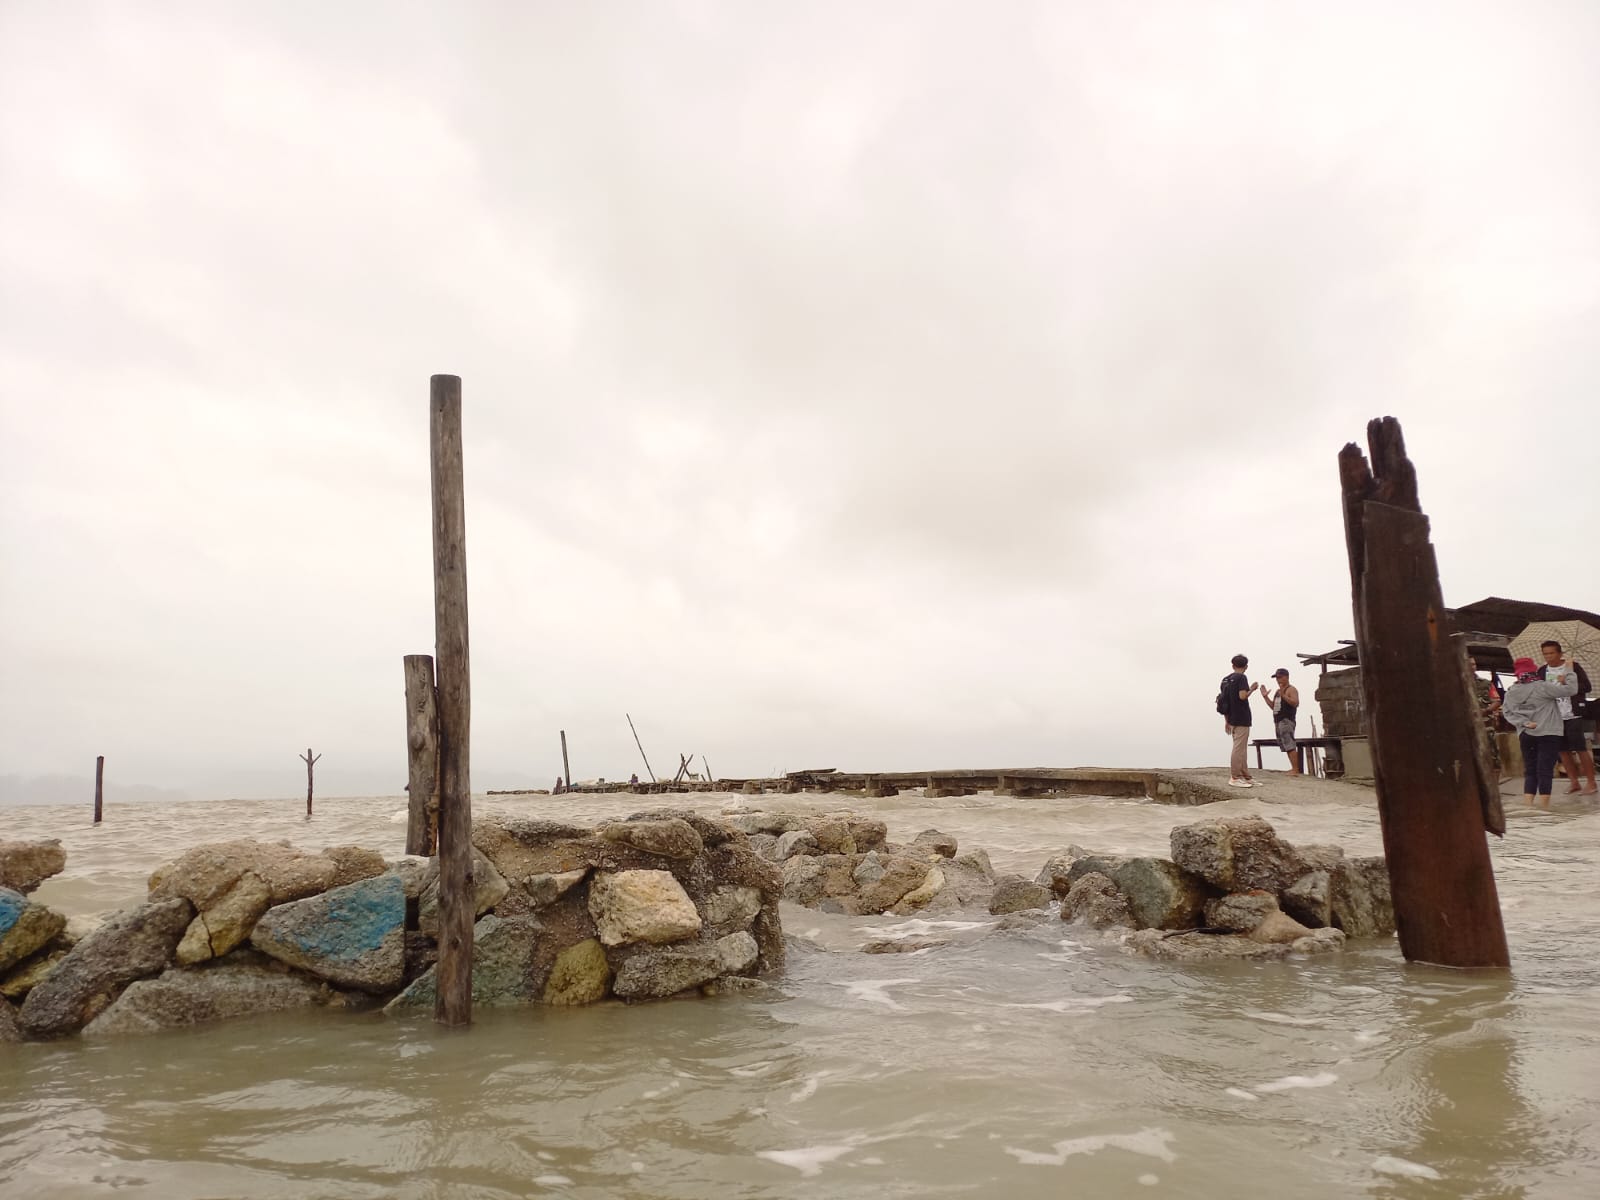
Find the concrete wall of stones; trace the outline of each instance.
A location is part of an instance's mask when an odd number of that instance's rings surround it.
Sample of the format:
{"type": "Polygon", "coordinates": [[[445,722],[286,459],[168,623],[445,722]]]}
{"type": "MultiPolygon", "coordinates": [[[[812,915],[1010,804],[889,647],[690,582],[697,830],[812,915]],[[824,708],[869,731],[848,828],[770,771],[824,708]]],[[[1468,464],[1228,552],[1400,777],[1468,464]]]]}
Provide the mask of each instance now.
{"type": "MultiPolygon", "coordinates": [[[[11,883],[33,887],[65,864],[57,843],[0,843],[0,1036],[0,1041],[143,1032],[265,1012],[318,1006],[365,1012],[428,1013],[434,1000],[438,896],[437,859],[405,858],[391,862],[362,847],[335,847],[313,855],[285,845],[244,840],[198,846],[152,873],[147,900],[90,929],[79,929],[11,883]]],[[[473,828],[476,910],[472,990],[477,1005],[567,1005],[743,990],[783,967],[782,873],[736,829],[691,813],[661,809],[592,828],[516,817],[481,820],[473,828]]]]}

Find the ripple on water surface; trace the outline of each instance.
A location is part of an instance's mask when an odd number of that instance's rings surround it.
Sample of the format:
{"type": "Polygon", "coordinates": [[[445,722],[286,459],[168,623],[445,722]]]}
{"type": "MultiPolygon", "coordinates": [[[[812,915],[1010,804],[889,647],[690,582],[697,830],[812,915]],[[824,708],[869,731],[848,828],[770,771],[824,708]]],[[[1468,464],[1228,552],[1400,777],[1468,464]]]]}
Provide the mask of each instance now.
{"type": "MultiPolygon", "coordinates": [[[[0,1194],[10,1197],[387,1197],[1022,1196],[1152,1194],[1317,1197],[1412,1194],[1586,1196],[1600,1188],[1600,1162],[1591,1132],[1600,1114],[1593,1053],[1600,1042],[1600,852],[1591,820],[1519,821],[1493,851],[1518,971],[1510,981],[1404,966],[1392,946],[1358,947],[1336,957],[1274,963],[1158,964],[1123,954],[1115,940],[1053,920],[1005,930],[989,918],[944,922],[846,918],[785,908],[793,948],[789,973],[769,995],[627,1007],[482,1013],[470,1033],[445,1033],[424,1019],[304,1013],[124,1041],[0,1047],[0,1194]],[[858,953],[864,941],[917,936],[948,944],[893,957],[858,953]]],[[[61,836],[69,851],[69,875],[45,884],[38,897],[71,912],[102,912],[140,897],[148,871],[198,839],[286,837],[306,847],[357,842],[397,855],[404,829],[389,820],[402,800],[324,800],[309,824],[299,801],[152,806],[113,811],[99,830],[64,810],[16,809],[13,836],[61,836]]],[[[1049,854],[1074,842],[1110,852],[1164,853],[1169,828],[1199,813],[1122,800],[919,799],[849,803],[880,812],[898,838],[935,826],[989,850],[997,868],[1032,874],[1049,854]]],[[[1204,815],[1261,812],[1294,841],[1342,843],[1353,853],[1379,852],[1376,816],[1364,804],[1277,805],[1255,798],[1209,807],[1204,815]]],[[[478,808],[587,820],[639,808],[635,797],[478,798],[478,808]]],[[[782,798],[795,807],[839,807],[837,797],[782,798]]],[[[712,812],[738,797],[693,797],[712,812]]]]}

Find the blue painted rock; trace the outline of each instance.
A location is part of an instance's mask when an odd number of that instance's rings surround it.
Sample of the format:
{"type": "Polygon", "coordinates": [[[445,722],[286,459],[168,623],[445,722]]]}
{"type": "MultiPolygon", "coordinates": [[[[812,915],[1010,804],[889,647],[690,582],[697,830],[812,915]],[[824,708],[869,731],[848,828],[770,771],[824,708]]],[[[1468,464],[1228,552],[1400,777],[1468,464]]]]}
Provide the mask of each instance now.
{"type": "Polygon", "coordinates": [[[53,939],[66,925],[65,917],[40,904],[30,901],[18,891],[0,886],[0,972],[25,959],[53,939]]]}
{"type": "Polygon", "coordinates": [[[390,872],[269,909],[260,919],[251,934],[250,943],[268,955],[338,985],[370,992],[396,991],[403,985],[405,892],[400,875],[390,872]]]}

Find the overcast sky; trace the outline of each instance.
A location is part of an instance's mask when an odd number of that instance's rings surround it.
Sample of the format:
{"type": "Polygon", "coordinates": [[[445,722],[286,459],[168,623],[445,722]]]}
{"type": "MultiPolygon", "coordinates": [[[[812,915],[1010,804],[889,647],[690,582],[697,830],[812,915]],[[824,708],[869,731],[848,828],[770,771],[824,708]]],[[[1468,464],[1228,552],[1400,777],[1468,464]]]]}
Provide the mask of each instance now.
{"type": "Polygon", "coordinates": [[[463,377],[475,788],[549,785],[565,727],[579,778],[642,771],[623,713],[631,712],[658,773],[692,751],[725,776],[791,769],[1222,763],[1228,749],[1211,701],[1235,651],[1263,675],[1352,633],[1335,455],[1376,414],[1402,419],[1452,605],[1495,594],[1599,608],[1595,439],[1600,346],[1600,6],[1589,4],[1066,3],[124,4],[4,0],[0,12],[0,625],[0,773],[88,775],[104,753],[110,777],[210,795],[293,795],[310,744],[327,790],[396,792],[405,780],[401,655],[432,650],[427,377],[463,377]],[[1501,492],[1519,469],[1548,480],[1542,496],[1501,492]]]}

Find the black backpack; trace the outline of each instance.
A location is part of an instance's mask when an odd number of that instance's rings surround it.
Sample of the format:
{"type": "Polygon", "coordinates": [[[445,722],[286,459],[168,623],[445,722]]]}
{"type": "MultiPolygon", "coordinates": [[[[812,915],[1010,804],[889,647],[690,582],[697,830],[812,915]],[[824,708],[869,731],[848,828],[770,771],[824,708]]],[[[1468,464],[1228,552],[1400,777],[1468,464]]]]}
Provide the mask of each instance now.
{"type": "Polygon", "coordinates": [[[1219,690],[1216,702],[1216,710],[1218,714],[1227,717],[1231,715],[1232,709],[1228,686],[1228,681],[1234,677],[1231,673],[1224,677],[1219,686],[1219,690]]]}

